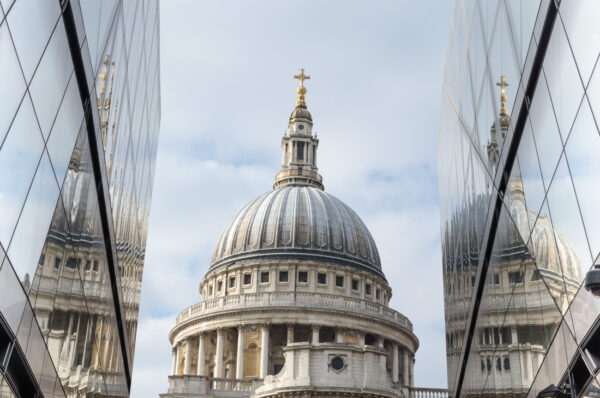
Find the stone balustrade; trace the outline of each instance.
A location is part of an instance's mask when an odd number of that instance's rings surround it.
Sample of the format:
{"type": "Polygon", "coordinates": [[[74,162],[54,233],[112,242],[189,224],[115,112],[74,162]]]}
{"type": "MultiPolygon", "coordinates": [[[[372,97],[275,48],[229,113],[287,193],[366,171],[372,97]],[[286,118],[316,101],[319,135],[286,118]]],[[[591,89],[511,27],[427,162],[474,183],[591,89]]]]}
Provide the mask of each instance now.
{"type": "Polygon", "coordinates": [[[448,389],[429,388],[413,387],[409,387],[409,398],[448,398],[448,389]]]}
{"type": "Polygon", "coordinates": [[[263,292],[228,296],[206,300],[187,308],[178,315],[176,321],[177,325],[194,317],[228,310],[240,310],[261,307],[287,307],[291,306],[300,308],[307,307],[364,313],[396,324],[412,331],[412,323],[402,314],[384,305],[366,300],[339,295],[303,292],[263,292]]]}
{"type": "Polygon", "coordinates": [[[238,379],[218,378],[203,376],[189,375],[181,376],[169,376],[169,387],[168,394],[184,394],[189,393],[200,394],[209,394],[218,392],[220,396],[229,396],[233,398],[239,398],[248,397],[253,394],[256,389],[262,384],[262,379],[238,379]]]}

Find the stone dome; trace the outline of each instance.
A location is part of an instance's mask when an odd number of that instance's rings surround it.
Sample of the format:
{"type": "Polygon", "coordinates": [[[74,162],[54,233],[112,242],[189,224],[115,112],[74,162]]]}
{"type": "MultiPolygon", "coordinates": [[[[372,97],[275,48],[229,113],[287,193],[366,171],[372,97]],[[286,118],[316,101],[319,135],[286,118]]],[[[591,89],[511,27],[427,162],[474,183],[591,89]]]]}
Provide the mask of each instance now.
{"type": "Polygon", "coordinates": [[[384,278],[381,268],[380,259],[375,242],[364,223],[352,209],[334,196],[314,187],[302,185],[286,185],[272,191],[265,193],[249,203],[230,221],[219,239],[213,254],[210,270],[230,264],[234,261],[253,258],[309,259],[326,262],[334,262],[365,270],[384,278]]]}
{"type": "Polygon", "coordinates": [[[293,122],[301,120],[305,120],[310,123],[312,123],[312,117],[310,112],[304,107],[296,107],[292,112],[290,116],[290,121],[293,122]]]}

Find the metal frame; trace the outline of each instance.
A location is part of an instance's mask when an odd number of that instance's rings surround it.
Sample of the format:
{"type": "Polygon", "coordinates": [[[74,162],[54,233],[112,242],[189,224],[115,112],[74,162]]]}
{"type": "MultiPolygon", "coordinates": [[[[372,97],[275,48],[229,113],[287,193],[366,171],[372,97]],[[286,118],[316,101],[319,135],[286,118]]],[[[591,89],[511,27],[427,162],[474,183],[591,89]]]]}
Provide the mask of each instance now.
{"type": "Polygon", "coordinates": [[[128,336],[126,331],[125,314],[121,292],[116,249],[116,239],[111,214],[110,196],[108,189],[108,182],[104,157],[101,152],[100,133],[99,122],[92,106],[95,102],[91,97],[86,70],[80,47],[76,21],[74,17],[73,7],[70,0],[59,0],[61,7],[63,20],[72,60],[82,103],[91,156],[91,160],[98,201],[100,217],[107,258],[107,262],[116,317],[120,344],[123,355],[123,365],[128,389],[131,389],[131,356],[129,351],[128,336]]]}

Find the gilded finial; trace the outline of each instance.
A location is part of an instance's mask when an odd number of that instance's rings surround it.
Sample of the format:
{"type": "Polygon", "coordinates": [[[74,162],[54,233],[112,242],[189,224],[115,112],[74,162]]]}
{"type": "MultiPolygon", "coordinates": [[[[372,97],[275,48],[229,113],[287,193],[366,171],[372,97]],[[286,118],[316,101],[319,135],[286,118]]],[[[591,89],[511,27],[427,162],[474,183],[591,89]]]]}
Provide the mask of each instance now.
{"type": "Polygon", "coordinates": [[[295,75],[293,76],[294,78],[299,80],[300,84],[296,90],[298,95],[297,104],[296,102],[296,107],[306,107],[305,98],[306,91],[307,91],[303,84],[304,80],[309,80],[310,76],[304,74],[304,69],[302,68],[300,69],[300,73],[299,75],[295,75]]]}
{"type": "Polygon", "coordinates": [[[114,60],[111,64],[112,68],[110,81],[110,85],[106,101],[105,102],[105,110],[111,109],[110,108],[112,93],[114,78],[114,68],[115,64],[114,60]]]}
{"type": "Polygon", "coordinates": [[[508,110],[506,104],[507,100],[505,88],[509,85],[506,81],[506,77],[502,74],[500,82],[498,82],[495,84],[501,88],[501,114],[508,116],[508,110]]]}
{"type": "Polygon", "coordinates": [[[101,74],[97,77],[102,80],[102,84],[99,96],[97,100],[97,104],[99,111],[101,108],[101,100],[103,96],[105,89],[109,59],[109,55],[106,55],[105,61],[103,62],[104,68],[104,73],[101,74]]]}

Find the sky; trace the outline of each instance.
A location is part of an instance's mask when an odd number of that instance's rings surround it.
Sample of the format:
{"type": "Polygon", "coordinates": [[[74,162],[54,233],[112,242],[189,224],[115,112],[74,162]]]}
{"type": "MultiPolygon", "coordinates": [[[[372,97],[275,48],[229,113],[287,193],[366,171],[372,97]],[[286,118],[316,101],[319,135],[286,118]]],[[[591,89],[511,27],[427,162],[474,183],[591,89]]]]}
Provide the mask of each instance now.
{"type": "Polygon", "coordinates": [[[161,128],[145,264],[132,385],[132,398],[150,397],[167,392],[172,350],[167,336],[179,312],[200,301],[198,286],[210,263],[213,248],[231,217],[245,204],[271,188],[281,160],[280,140],[295,104],[297,80],[292,78],[302,67],[309,76],[306,99],[319,139],[319,170],[327,190],[354,209],[369,228],[377,244],[385,274],[394,292],[389,306],[410,318],[420,342],[415,365],[415,386],[446,387],[446,368],[437,166],[439,121],[442,78],[452,2],[376,1],[166,1],[161,3],[161,128]]]}

